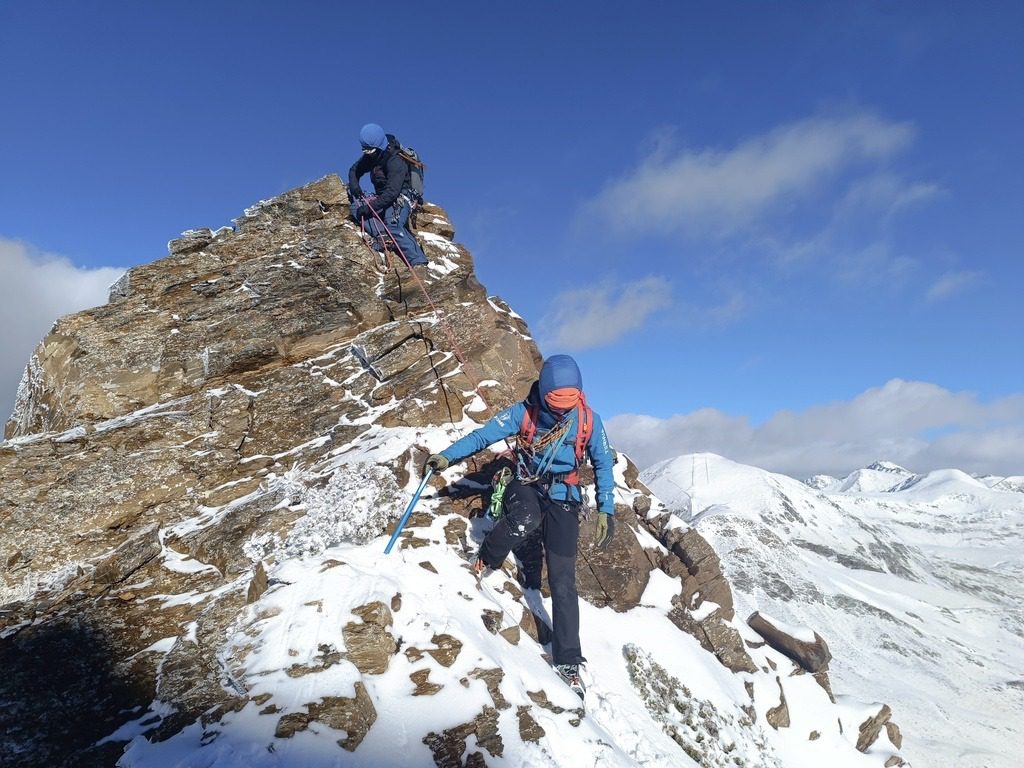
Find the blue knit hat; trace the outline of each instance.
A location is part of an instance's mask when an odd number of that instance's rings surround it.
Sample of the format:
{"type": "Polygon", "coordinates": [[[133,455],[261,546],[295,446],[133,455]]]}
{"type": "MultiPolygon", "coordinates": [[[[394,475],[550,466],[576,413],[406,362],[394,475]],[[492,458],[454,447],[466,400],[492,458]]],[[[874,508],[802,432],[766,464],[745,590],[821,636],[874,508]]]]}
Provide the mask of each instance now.
{"type": "Polygon", "coordinates": [[[365,149],[375,148],[382,150],[387,148],[388,142],[386,135],[382,127],[374,123],[370,123],[363,126],[360,132],[360,140],[361,146],[365,149]]]}
{"type": "Polygon", "coordinates": [[[539,392],[542,398],[546,396],[551,391],[565,387],[573,387],[582,391],[582,377],[576,361],[569,355],[560,354],[551,356],[545,360],[540,373],[539,382],[539,392]]]}

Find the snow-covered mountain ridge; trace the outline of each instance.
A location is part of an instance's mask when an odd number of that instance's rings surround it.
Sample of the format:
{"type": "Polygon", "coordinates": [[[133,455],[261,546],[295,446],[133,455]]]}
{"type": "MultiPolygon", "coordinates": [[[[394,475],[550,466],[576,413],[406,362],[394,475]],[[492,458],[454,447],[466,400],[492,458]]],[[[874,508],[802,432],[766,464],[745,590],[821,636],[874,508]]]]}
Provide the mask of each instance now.
{"type": "Polygon", "coordinates": [[[733,585],[739,615],[760,610],[821,632],[836,656],[831,668],[836,688],[857,696],[880,695],[900,712],[907,732],[906,753],[915,764],[1002,767],[1018,764],[1013,745],[1024,741],[1024,608],[1024,497],[1001,478],[977,479],[955,469],[917,475],[896,465],[878,463],[829,482],[820,476],[804,483],[709,454],[692,454],[665,461],[644,471],[640,477],[670,509],[679,509],[720,553],[723,570],[733,585]]]}
{"type": "Polygon", "coordinates": [[[0,745],[0,764],[7,766],[457,766],[727,766],[876,768],[901,764],[899,716],[877,699],[834,696],[828,672],[830,653],[813,633],[764,613],[759,631],[736,618],[733,594],[714,549],[645,488],[624,456],[615,464],[617,533],[607,551],[594,548],[594,520],[582,521],[577,573],[588,690],[585,710],[545,659],[551,607],[547,594],[522,588],[511,565],[476,583],[468,564],[483,534],[494,455],[484,454],[433,478],[393,553],[383,553],[389,531],[415,489],[424,459],[525,393],[538,372],[539,353],[522,318],[480,285],[444,211],[432,205],[421,211],[419,233],[431,262],[422,275],[380,260],[348,218],[345,188],[335,176],[250,207],[230,228],[191,231],[170,243],[168,257],[129,270],[105,305],[59,320],[31,357],[0,454],[0,745]]]}

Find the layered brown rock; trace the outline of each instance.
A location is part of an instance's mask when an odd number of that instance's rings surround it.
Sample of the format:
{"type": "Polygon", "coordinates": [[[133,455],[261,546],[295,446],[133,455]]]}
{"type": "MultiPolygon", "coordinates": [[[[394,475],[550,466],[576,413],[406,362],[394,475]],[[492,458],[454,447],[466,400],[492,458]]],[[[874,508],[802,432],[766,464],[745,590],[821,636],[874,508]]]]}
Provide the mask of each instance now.
{"type": "MultiPolygon", "coordinates": [[[[445,275],[428,271],[425,280],[447,323],[421,322],[432,310],[406,269],[376,270],[380,258],[368,249],[346,215],[344,186],[332,176],[249,208],[232,229],[190,231],[170,244],[168,257],[132,269],[113,287],[109,304],[60,319],[33,354],[0,454],[0,634],[0,657],[27,674],[0,681],[0,698],[18,703],[19,716],[36,723],[19,743],[54,765],[115,730],[136,710],[160,696],[179,711],[160,728],[165,733],[205,711],[224,711],[245,698],[244,686],[229,694],[218,681],[224,673],[216,656],[231,620],[267,590],[266,574],[240,548],[251,537],[286,532],[297,516],[266,483],[267,475],[344,447],[370,427],[357,423],[371,407],[385,404],[380,423],[424,427],[460,418],[473,384],[450,352],[453,337],[477,378],[500,382],[484,388],[491,407],[502,407],[523,395],[536,374],[539,355],[522,322],[498,298],[488,301],[466,250],[443,239],[453,231],[442,209],[429,209],[427,255],[452,267],[445,275]],[[101,677],[67,671],[51,690],[27,683],[66,638],[101,677]],[[183,600],[168,608],[150,595],[183,595],[235,585],[216,600],[183,600]],[[208,566],[181,572],[162,567],[167,556],[208,566]],[[139,652],[166,637],[182,637],[169,653],[139,652]],[[74,710],[79,732],[64,728],[57,701],[74,710]],[[369,366],[352,349],[374,341],[369,366]],[[67,677],[76,675],[91,684],[69,688],[67,677]],[[176,524],[190,517],[202,524],[178,530],[176,524]],[[120,693],[97,698],[96,688],[120,693]],[[160,691],[155,668],[163,661],[160,691]]],[[[381,652],[373,670],[385,666],[387,631],[366,620],[381,652]]],[[[0,715],[3,731],[14,726],[0,715]]]]}
{"type": "MultiPolygon", "coordinates": [[[[437,768],[459,768],[470,763],[463,761],[462,756],[466,749],[466,742],[469,736],[475,736],[476,743],[494,756],[499,757],[503,754],[504,746],[502,738],[498,730],[498,713],[493,707],[484,707],[480,713],[472,720],[437,733],[432,732],[423,738],[423,742],[430,748],[437,768]]],[[[474,753],[480,757],[475,758],[475,765],[486,765],[479,753],[474,753]]]]}
{"type": "Polygon", "coordinates": [[[443,689],[442,685],[436,684],[429,681],[430,669],[422,669],[410,674],[410,678],[415,685],[415,688],[412,694],[414,696],[428,696],[433,695],[443,689]]]}
{"type": "Polygon", "coordinates": [[[739,632],[729,623],[734,615],[732,591],[724,575],[717,555],[708,543],[695,529],[678,525],[670,514],[649,517],[650,499],[641,495],[636,497],[633,505],[641,525],[668,550],[656,559],[657,567],[670,576],[681,579],[682,589],[669,614],[670,620],[682,630],[692,635],[726,667],[735,672],[753,672],[758,669],[747,652],[739,632]],[[715,604],[710,612],[699,611],[705,603],[715,604]]]}
{"type": "Polygon", "coordinates": [[[581,526],[577,571],[577,589],[583,598],[598,606],[609,606],[621,612],[637,606],[649,580],[651,562],[633,531],[637,525],[636,518],[628,508],[617,508],[616,513],[616,534],[607,549],[599,549],[594,545],[596,534],[596,516],[581,526]]]}

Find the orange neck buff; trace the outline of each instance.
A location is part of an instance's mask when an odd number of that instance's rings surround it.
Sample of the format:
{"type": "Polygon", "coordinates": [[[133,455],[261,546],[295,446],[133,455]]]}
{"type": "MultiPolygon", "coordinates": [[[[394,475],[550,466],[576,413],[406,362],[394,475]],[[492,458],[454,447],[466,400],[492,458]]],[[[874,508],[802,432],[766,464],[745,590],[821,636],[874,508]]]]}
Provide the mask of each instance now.
{"type": "Polygon", "coordinates": [[[557,411],[566,411],[574,407],[579,403],[581,394],[580,390],[575,387],[562,387],[552,390],[546,394],[544,399],[548,406],[557,411]]]}

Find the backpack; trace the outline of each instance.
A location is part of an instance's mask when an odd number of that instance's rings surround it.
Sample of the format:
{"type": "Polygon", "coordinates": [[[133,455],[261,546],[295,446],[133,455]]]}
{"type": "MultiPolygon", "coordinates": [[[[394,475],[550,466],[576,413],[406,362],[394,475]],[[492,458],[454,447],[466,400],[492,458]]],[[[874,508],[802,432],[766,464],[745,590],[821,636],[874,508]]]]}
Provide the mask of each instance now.
{"type": "MultiPolygon", "coordinates": [[[[586,402],[581,392],[580,402],[576,405],[577,417],[577,429],[574,446],[576,462],[576,469],[562,477],[562,483],[575,486],[579,484],[578,468],[582,461],[593,430],[593,412],[586,402]]],[[[537,420],[540,406],[536,403],[531,403],[524,413],[519,432],[519,439],[527,445],[532,444],[537,430],[537,420]]]]}
{"type": "Polygon", "coordinates": [[[408,186],[415,198],[414,202],[418,205],[423,203],[424,181],[424,176],[425,166],[414,149],[410,147],[399,145],[398,155],[407,163],[409,170],[408,186]]]}

